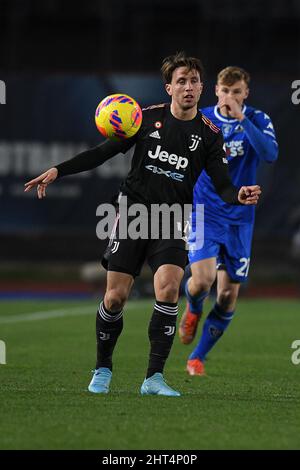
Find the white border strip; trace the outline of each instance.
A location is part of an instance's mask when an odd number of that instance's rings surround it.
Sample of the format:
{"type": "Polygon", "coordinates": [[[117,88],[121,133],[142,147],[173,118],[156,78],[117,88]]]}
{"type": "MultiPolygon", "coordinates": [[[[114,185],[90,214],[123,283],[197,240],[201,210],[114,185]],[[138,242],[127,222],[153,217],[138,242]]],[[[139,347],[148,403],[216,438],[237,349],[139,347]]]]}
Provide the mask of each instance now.
{"type": "Polygon", "coordinates": [[[96,307],[88,307],[76,307],[56,310],[52,310],[40,311],[32,313],[2,316],[0,316],[0,324],[4,324],[33,321],[72,316],[76,316],[89,314],[96,311],[96,307]]]}
{"type": "MultiPolygon", "coordinates": [[[[51,310],[40,311],[32,313],[27,313],[14,315],[0,316],[0,324],[8,324],[15,323],[32,321],[45,320],[55,318],[61,318],[94,314],[96,315],[97,309],[97,304],[91,306],[71,307],[63,309],[51,310]]],[[[133,304],[127,303],[126,306],[129,309],[137,309],[141,307],[137,304],[133,304]]]]}

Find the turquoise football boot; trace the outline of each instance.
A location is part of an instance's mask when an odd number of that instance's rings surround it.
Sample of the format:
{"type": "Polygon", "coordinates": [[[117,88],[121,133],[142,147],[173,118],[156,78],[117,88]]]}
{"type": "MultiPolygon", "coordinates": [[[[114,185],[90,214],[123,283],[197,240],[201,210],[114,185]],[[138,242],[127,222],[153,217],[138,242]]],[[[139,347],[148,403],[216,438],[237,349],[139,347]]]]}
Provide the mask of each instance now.
{"type": "Polygon", "coordinates": [[[140,391],[142,395],[154,395],[175,396],[179,396],[181,395],[178,391],[174,390],[170,387],[165,382],[162,374],[157,372],[152,376],[147,379],[145,379],[141,387],[140,391]]]}
{"type": "Polygon", "coordinates": [[[112,376],[112,373],[110,369],[103,367],[99,367],[101,368],[95,369],[94,374],[90,383],[88,387],[88,390],[93,393],[99,393],[106,394],[109,392],[109,388],[112,376]]]}

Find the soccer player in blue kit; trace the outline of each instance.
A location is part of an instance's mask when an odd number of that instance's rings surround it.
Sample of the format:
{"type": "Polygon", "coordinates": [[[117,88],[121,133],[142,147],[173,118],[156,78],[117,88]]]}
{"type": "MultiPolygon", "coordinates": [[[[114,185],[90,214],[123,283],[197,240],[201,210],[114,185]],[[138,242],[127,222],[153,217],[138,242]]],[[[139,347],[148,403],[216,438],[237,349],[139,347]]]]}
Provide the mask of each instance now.
{"type": "MultiPolygon", "coordinates": [[[[255,206],[235,206],[225,203],[217,194],[209,176],[203,171],[194,188],[194,210],[192,216],[192,224],[189,242],[189,258],[192,276],[186,282],[185,289],[187,305],[179,326],[179,335],[183,344],[190,344],[195,337],[198,324],[203,312],[203,304],[217,276],[217,296],[215,304],[204,322],[201,338],[187,361],[187,372],[191,375],[205,375],[204,363],[207,353],[212,349],[229,325],[234,315],[240,284],[246,282],[249,270],[250,256],[255,214],[255,206]],[[196,241],[196,204],[204,204],[204,238],[202,248],[196,241]]],[[[203,114],[222,130],[230,174],[233,182],[236,186],[256,184],[256,168],[261,161],[272,163],[278,158],[278,147],[273,125],[269,116],[263,112],[244,104],[244,100],[248,97],[250,77],[246,71],[238,67],[228,66],[218,74],[216,87],[217,105],[202,109],[203,114]]]]}

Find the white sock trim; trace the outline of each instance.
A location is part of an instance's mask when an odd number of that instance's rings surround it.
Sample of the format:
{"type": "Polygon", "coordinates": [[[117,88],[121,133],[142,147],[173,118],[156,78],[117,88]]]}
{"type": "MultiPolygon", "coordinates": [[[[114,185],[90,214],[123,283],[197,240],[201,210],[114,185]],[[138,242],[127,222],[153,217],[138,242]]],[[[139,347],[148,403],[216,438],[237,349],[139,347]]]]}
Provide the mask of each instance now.
{"type": "Polygon", "coordinates": [[[123,310],[121,310],[118,314],[114,315],[110,315],[105,309],[102,301],[100,304],[98,312],[100,317],[105,321],[108,322],[115,322],[119,320],[123,315],[123,310]]]}
{"type": "Polygon", "coordinates": [[[156,303],[155,302],[154,309],[162,313],[169,315],[177,315],[178,313],[178,305],[175,306],[159,305],[156,303]]]}

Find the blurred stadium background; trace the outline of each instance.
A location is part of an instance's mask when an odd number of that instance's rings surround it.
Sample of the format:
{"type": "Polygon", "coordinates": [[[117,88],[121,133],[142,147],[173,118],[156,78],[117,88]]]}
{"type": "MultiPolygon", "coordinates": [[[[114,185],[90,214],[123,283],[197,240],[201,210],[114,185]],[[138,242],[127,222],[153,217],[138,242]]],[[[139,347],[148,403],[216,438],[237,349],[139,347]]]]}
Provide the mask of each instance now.
{"type": "Polygon", "coordinates": [[[292,82],[300,78],[300,4],[298,0],[209,0],[117,0],[113,2],[94,0],[79,3],[57,0],[0,0],[0,80],[6,84],[6,104],[0,104],[0,338],[7,343],[7,365],[1,368],[2,424],[0,448],[186,448],[299,448],[299,369],[291,363],[291,342],[299,337],[300,211],[299,105],[292,104],[292,82]],[[128,329],[124,333],[117,361],[122,365],[115,387],[120,385],[121,393],[114,390],[103,406],[85,393],[94,359],[94,316],[96,301],[105,287],[105,278],[99,262],[106,244],[96,238],[97,206],[113,197],[130,165],[130,158],[116,157],[94,171],[63,179],[48,189],[48,198],[39,202],[35,192],[23,193],[24,183],[48,168],[102,141],[94,123],[94,112],[101,99],[111,93],[123,92],[133,96],[142,106],[167,101],[159,71],[163,57],[180,50],[201,58],[206,69],[205,88],[201,101],[202,106],[213,104],[215,76],[226,65],[240,65],[252,75],[250,104],[270,114],[276,130],[280,149],[279,160],[273,165],[262,164],[257,177],[264,190],[258,207],[249,282],[242,290],[238,317],[213,357],[211,375],[200,387],[183,373],[187,351],[176,341],[168,369],[187,396],[177,415],[167,399],[152,410],[137,394],[145,364],[139,364],[138,345],[146,361],[146,325],[152,302],[151,276],[146,268],[137,282],[132,297],[149,300],[131,303],[128,309],[128,329]],[[96,408],[107,426],[102,435],[101,426],[93,422],[96,408]],[[189,409],[190,396],[205,406],[189,409]],[[268,298],[263,300],[248,300],[253,296],[268,298]],[[81,314],[90,314],[88,321],[81,314]],[[43,318],[48,321],[30,321],[43,318]]]}
{"type": "Polygon", "coordinates": [[[240,65],[248,70],[252,77],[250,103],[270,114],[274,123],[280,147],[280,159],[274,166],[262,164],[259,171],[259,179],[264,191],[258,208],[250,280],[244,292],[266,294],[299,295],[298,279],[300,272],[300,199],[299,195],[300,161],[297,156],[298,146],[299,107],[291,102],[291,83],[300,76],[300,36],[299,32],[300,6],[298,1],[228,1],[214,0],[209,2],[190,0],[182,4],[173,0],[117,1],[113,3],[91,0],[80,5],[53,0],[20,2],[1,0],[0,35],[1,79],[6,83],[6,105],[0,105],[0,199],[1,203],[0,242],[1,246],[0,295],[5,296],[23,291],[24,295],[40,288],[40,293],[55,292],[55,284],[61,295],[69,293],[87,295],[91,292],[90,279],[101,278],[100,270],[89,264],[99,262],[105,244],[96,238],[96,208],[101,202],[110,200],[128,169],[130,158],[116,157],[95,171],[64,179],[49,190],[47,200],[38,201],[34,192],[23,194],[23,183],[56,163],[64,160],[102,140],[94,125],[94,112],[99,100],[112,92],[123,92],[132,95],[144,106],[167,100],[159,72],[162,58],[180,49],[201,57],[206,69],[205,89],[201,102],[203,106],[214,103],[214,83],[217,72],[228,64],[240,65]]]}

